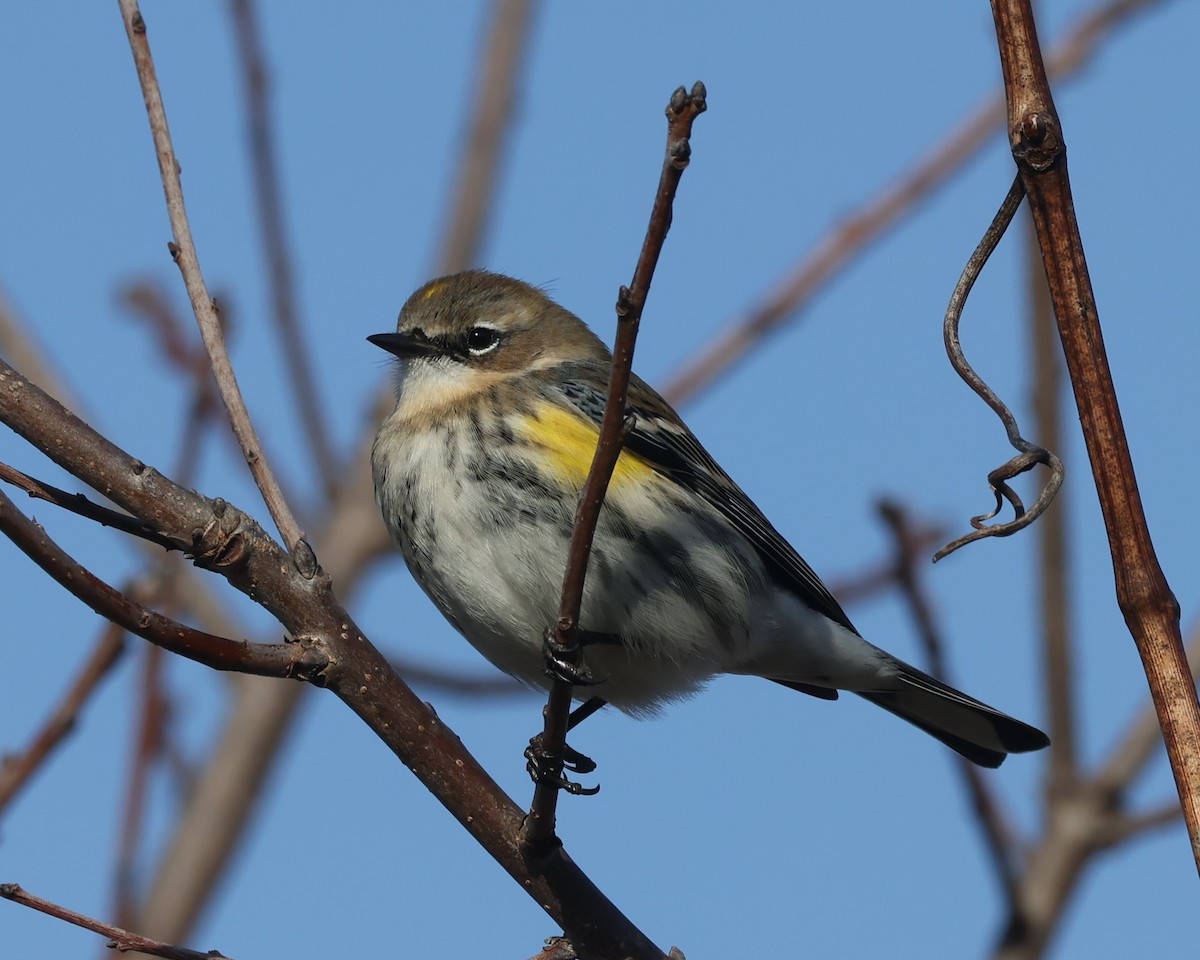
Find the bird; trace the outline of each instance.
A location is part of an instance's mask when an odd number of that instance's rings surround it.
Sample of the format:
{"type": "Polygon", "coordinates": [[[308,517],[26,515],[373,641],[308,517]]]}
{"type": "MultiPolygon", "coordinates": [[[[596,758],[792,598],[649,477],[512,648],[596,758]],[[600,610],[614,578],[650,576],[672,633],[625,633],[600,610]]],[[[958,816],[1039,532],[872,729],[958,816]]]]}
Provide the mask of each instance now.
{"type": "MultiPolygon", "coordinates": [[[[367,338],[399,360],[395,406],[380,426],[370,454],[375,493],[383,518],[416,581],[450,624],[495,666],[531,687],[549,688],[544,637],[557,615],[576,504],[595,452],[608,389],[612,353],[584,322],[534,285],[494,272],[469,270],[425,282],[402,306],[395,331],[367,338]]],[[[634,374],[629,385],[625,440],[599,515],[582,598],[580,626],[592,640],[582,651],[593,686],[574,688],[573,697],[643,718],[696,693],[719,674],[753,675],[828,701],[847,690],[902,718],[977,765],[997,768],[1008,754],[1039,750],[1050,743],[1044,732],[967,695],[866,641],[810,566],[712,457],[666,400],[634,374]]]]}

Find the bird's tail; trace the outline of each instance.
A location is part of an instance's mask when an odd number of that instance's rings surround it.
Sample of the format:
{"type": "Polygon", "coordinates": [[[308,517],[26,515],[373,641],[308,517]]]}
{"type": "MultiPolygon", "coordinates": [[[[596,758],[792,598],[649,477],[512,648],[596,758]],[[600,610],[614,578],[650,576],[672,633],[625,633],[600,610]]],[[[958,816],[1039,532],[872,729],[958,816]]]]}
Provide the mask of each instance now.
{"type": "Polygon", "coordinates": [[[1042,731],[978,701],[906,664],[898,663],[900,669],[894,688],[881,691],[859,691],[859,695],[920,728],[971,761],[985,767],[998,767],[1008,754],[1038,750],[1049,745],[1049,739],[1042,731]]]}

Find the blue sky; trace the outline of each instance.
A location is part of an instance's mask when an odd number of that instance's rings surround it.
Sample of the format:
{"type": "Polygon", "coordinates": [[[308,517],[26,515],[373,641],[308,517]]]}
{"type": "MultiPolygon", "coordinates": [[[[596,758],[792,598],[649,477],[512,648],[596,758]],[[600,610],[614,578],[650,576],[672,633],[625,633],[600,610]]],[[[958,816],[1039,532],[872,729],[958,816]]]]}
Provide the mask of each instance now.
{"type": "MultiPolygon", "coordinates": [[[[994,35],[987,3],[876,3],[549,5],[539,11],[497,207],[479,264],[542,284],[609,338],[616,287],[631,277],[661,160],[664,104],[673,87],[702,78],[710,93],[643,324],[636,369],[658,384],[780,278],[822,235],[933,145],[999,83],[994,35]]],[[[956,957],[985,954],[1002,917],[999,894],[948,751],[856,698],[826,704],[753,680],[728,677],[652,724],[601,716],[576,733],[576,746],[600,760],[600,796],[563,802],[559,829],[574,859],[659,946],[679,945],[691,960],[741,955],[956,957]]],[[[1010,456],[1001,427],[950,371],[941,348],[941,318],[954,281],[1013,176],[1007,147],[1000,136],[928,204],[825,288],[802,317],[682,412],[705,444],[828,581],[886,556],[888,541],[871,504],[886,493],[955,532],[989,506],[985,474],[1010,456]]],[[[262,4],[299,301],[336,443],[348,451],[369,427],[364,410],[389,371],[364,336],[391,328],[401,303],[433,268],[484,21],[482,4],[315,4],[262,4]]],[[[82,400],[84,417],[133,454],[166,470],[174,460],[186,396],[116,297],[122,281],[150,276],[184,304],[140,96],[116,4],[19,4],[0,14],[0,287],[82,400]]],[[[1143,498],[1160,560],[1183,606],[1185,632],[1196,620],[1198,333],[1196,59],[1200,6],[1166,2],[1126,26],[1081,75],[1057,89],[1078,215],[1143,498]]],[[[556,929],[367,731],[330,695],[311,696],[226,884],[189,944],[239,957],[427,954],[465,940],[483,957],[527,957],[556,929]]],[[[206,278],[235,314],[234,362],[275,467],[303,491],[310,472],[273,333],[244,147],[242,106],[225,4],[144,4],[206,278]]],[[[104,916],[139,675],[131,657],[102,690],[77,733],[0,823],[0,880],[104,916]]],[[[1045,721],[1036,637],[1031,536],[976,544],[927,572],[958,686],[1032,723],[1045,721]]],[[[1186,957],[1194,953],[1194,866],[1180,825],[1106,855],[1081,883],[1052,955],[1186,957]]],[[[1148,698],[1141,668],[1113,597],[1112,572],[1085,454],[1070,410],[1063,501],[1070,520],[1082,759],[1098,763],[1148,698]]],[[[2,542],[6,669],[0,683],[0,750],[21,745],[92,643],[97,620],[2,542]]],[[[1028,420],[1022,251],[1007,237],[968,307],[962,337],[975,365],[1028,420]]],[[[351,602],[358,621],[381,648],[476,674],[488,669],[392,561],[373,570],[351,602]]],[[[531,794],[520,752],[540,718],[537,698],[474,702],[421,692],[521,805],[531,794]]],[[[46,506],[21,500],[63,544],[113,583],[138,568],[135,547],[46,506]]],[[[180,739],[196,752],[219,723],[227,681],[191,664],[171,664],[180,739]]],[[[0,903],[0,932],[11,955],[40,958],[99,950],[95,937],[0,903]]],[[[863,635],[901,656],[921,662],[903,604],[889,595],[848,610],[863,635]]],[[[1017,757],[989,777],[1023,830],[1037,828],[1043,758],[1017,757]]],[[[198,488],[267,517],[243,471],[212,438],[198,488]]],[[[0,459],[72,489],[78,486],[9,435],[0,435],[0,459]]],[[[1047,47],[1089,4],[1044,0],[1040,33],[1047,47]]],[[[1154,807],[1174,794],[1161,758],[1134,795],[1154,807]]],[[[238,603],[255,631],[272,629],[258,611],[238,603]]],[[[160,783],[153,798],[166,811],[172,790],[160,783]]]]}

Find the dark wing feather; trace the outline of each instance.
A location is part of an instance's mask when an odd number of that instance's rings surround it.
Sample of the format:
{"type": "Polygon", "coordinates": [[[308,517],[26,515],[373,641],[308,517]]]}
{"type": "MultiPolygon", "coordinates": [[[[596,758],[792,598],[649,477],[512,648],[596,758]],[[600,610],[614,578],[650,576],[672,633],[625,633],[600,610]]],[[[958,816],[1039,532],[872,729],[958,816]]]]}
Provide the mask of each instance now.
{"type": "MultiPolygon", "coordinates": [[[[857,633],[842,608],[814,572],[741,489],[725,473],[665,401],[636,375],[631,381],[629,409],[636,421],[625,442],[625,448],[683,487],[700,496],[726,518],[755,548],[778,585],[798,595],[808,606],[837,623],[857,633]]],[[[556,381],[555,386],[565,401],[597,425],[601,424],[606,398],[594,383],[608,383],[607,363],[598,382],[589,364],[580,364],[580,377],[556,381]]]]}

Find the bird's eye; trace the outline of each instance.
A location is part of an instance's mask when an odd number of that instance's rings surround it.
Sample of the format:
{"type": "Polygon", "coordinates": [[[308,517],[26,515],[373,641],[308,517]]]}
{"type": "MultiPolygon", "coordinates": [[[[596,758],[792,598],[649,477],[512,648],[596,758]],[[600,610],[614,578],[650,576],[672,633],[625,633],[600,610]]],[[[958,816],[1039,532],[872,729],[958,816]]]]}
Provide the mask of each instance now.
{"type": "Polygon", "coordinates": [[[489,327],[477,326],[468,331],[466,341],[468,351],[473,355],[478,356],[488,353],[498,345],[501,339],[499,331],[489,327]]]}

